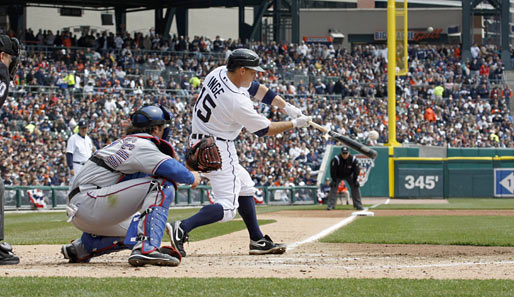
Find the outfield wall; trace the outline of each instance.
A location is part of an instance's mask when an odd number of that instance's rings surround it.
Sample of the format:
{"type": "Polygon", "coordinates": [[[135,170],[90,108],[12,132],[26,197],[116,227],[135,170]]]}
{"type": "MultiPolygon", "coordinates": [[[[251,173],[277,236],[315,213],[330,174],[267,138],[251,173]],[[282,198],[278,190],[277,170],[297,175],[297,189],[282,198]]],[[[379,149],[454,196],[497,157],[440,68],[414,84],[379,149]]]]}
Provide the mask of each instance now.
{"type": "MultiPolygon", "coordinates": [[[[423,198],[447,198],[464,197],[479,198],[502,197],[514,197],[514,149],[486,148],[447,148],[445,154],[437,150],[439,156],[434,158],[424,156],[420,158],[420,151],[428,151],[415,147],[401,147],[392,149],[390,157],[389,147],[373,147],[379,153],[374,162],[352,150],[352,154],[358,157],[364,171],[363,176],[368,169],[370,175],[360,178],[365,182],[361,189],[362,196],[367,197],[423,198]],[[442,153],[448,157],[439,157],[442,153]]],[[[330,154],[329,161],[340,152],[341,147],[334,146],[328,153],[330,154]]],[[[323,169],[324,175],[323,180],[331,175],[327,167],[323,169]]]]}

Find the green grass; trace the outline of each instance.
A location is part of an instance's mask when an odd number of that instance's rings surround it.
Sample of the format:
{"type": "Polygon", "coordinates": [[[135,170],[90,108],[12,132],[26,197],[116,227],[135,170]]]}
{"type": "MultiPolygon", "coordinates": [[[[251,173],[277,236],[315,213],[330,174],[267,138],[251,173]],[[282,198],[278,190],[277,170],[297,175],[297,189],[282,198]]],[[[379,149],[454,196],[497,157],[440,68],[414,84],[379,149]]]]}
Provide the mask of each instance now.
{"type": "MultiPolygon", "coordinates": [[[[514,238],[512,231],[514,226],[507,217],[444,217],[369,217],[355,222],[333,234],[324,241],[344,242],[337,239],[339,237],[346,242],[409,243],[457,244],[490,245],[498,245],[513,246],[514,244],[509,237],[514,238]]],[[[79,237],[81,233],[70,223],[66,223],[67,218],[64,212],[42,212],[26,213],[6,212],[6,239],[13,244],[62,244],[79,237]]],[[[376,209],[514,209],[514,199],[449,199],[449,204],[423,204],[381,205],[376,209]]],[[[190,241],[196,241],[218,236],[245,229],[244,224],[239,218],[230,222],[213,224],[195,229],[190,234],[190,241]]],[[[279,211],[297,210],[325,210],[327,205],[299,205],[295,206],[257,206],[257,214],[279,211]]],[[[199,208],[171,208],[169,216],[169,221],[184,219],[198,212],[199,208]]],[[[270,220],[259,220],[260,225],[275,222],[270,220]]],[[[347,205],[338,207],[338,209],[353,209],[347,205]]]]}
{"type": "Polygon", "coordinates": [[[227,278],[194,279],[190,278],[172,279],[146,278],[110,278],[106,279],[76,278],[16,278],[0,278],[0,296],[50,296],[54,297],[65,296],[79,297],[84,296],[133,296],[137,295],[152,296],[207,296],[211,297],[244,296],[299,296],[371,296],[474,296],[514,296],[514,281],[504,280],[417,280],[395,279],[317,279],[227,278]]]}
{"type": "MultiPolygon", "coordinates": [[[[514,199],[494,199],[490,198],[486,199],[470,198],[450,198],[447,204],[395,204],[381,205],[376,209],[514,209],[514,199]]],[[[395,198],[391,199],[393,204],[395,198]]],[[[400,199],[403,201],[405,199],[400,199]]],[[[414,202],[416,200],[411,200],[414,202]]]]}
{"type": "Polygon", "coordinates": [[[371,243],[394,244],[423,244],[456,245],[497,246],[514,246],[514,220],[508,216],[400,216],[380,217],[376,216],[359,219],[329,235],[321,240],[322,242],[343,243],[371,243]]]}
{"type": "MultiPolygon", "coordinates": [[[[67,217],[64,212],[36,212],[32,213],[6,213],[5,226],[5,237],[8,242],[15,245],[54,244],[61,244],[68,243],[72,240],[80,237],[82,233],[70,223],[66,223],[67,217]]],[[[190,234],[190,241],[197,241],[230,233],[246,229],[243,220],[236,219],[225,223],[218,223],[200,227],[194,230],[190,234]]],[[[186,218],[198,212],[198,208],[189,208],[185,209],[174,209],[170,211],[169,220],[170,221],[186,218]]],[[[259,220],[259,224],[263,225],[275,222],[275,220],[259,220]]],[[[168,235],[164,235],[164,240],[169,241],[168,235]]]]}
{"type": "MultiPolygon", "coordinates": [[[[132,296],[136,295],[157,296],[295,296],[473,296],[514,296],[514,280],[438,280],[376,279],[291,279],[255,278],[182,278],[178,279],[146,278],[148,274],[142,268],[141,277],[119,278],[0,277],[0,297],[7,296],[132,296]]],[[[506,216],[404,216],[380,217],[362,217],[322,240],[328,242],[390,243],[439,244],[456,244],[493,246],[514,246],[514,220],[506,216]]],[[[81,233],[70,223],[65,222],[67,218],[64,212],[36,213],[20,213],[6,212],[6,239],[14,245],[25,244],[62,244],[78,237],[81,233]]],[[[514,199],[450,199],[448,204],[381,205],[378,209],[514,209],[514,199]]],[[[244,223],[239,219],[224,223],[219,223],[198,228],[189,234],[192,241],[200,240],[245,229],[244,223]]],[[[303,205],[301,206],[258,206],[257,213],[264,213],[285,210],[325,210],[327,205],[303,205]]],[[[196,213],[198,208],[172,209],[170,211],[169,221],[183,219],[196,213]]],[[[261,220],[260,224],[272,223],[272,220],[261,220]]],[[[351,206],[338,206],[338,209],[351,209],[351,206]]]]}

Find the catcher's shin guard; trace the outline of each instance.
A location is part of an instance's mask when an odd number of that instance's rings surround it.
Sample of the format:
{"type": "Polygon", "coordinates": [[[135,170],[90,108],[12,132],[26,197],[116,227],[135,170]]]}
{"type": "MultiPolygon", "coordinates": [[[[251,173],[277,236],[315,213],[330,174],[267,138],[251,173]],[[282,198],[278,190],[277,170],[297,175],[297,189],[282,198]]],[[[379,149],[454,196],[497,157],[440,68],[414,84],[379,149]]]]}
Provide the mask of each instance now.
{"type": "Polygon", "coordinates": [[[160,205],[153,205],[143,212],[141,219],[138,225],[138,234],[141,245],[137,244],[135,248],[141,248],[142,254],[148,254],[159,248],[161,243],[168,215],[168,211],[171,203],[174,197],[175,189],[172,183],[166,180],[163,185],[158,187],[163,197],[160,205]]]}
{"type": "Polygon", "coordinates": [[[74,240],[71,244],[63,245],[61,249],[61,252],[70,263],[86,263],[90,261],[90,258],[99,256],[126,249],[129,248],[123,244],[123,238],[108,236],[97,236],[84,232],[80,239],[74,240]]]}
{"type": "Polygon", "coordinates": [[[126,235],[125,238],[124,243],[127,247],[132,248],[137,244],[138,238],[138,226],[141,218],[141,214],[138,212],[133,216],[126,235]]]}

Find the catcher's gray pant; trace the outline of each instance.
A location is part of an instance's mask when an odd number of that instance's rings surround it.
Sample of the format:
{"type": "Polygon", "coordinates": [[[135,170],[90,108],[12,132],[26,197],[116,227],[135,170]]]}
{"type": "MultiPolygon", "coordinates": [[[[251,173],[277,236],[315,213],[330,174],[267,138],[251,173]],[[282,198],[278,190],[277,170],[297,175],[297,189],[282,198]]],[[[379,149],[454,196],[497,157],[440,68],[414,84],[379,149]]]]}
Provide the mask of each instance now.
{"type": "MultiPolygon", "coordinates": [[[[344,179],[349,185],[350,186],[351,196],[353,203],[354,208],[358,209],[362,209],[363,208],[361,200],[360,190],[360,186],[359,185],[355,185],[350,181],[348,179],[344,179]]],[[[327,205],[328,203],[328,209],[332,209],[335,207],[337,200],[337,192],[338,186],[341,181],[341,179],[334,179],[331,184],[331,189],[328,196],[328,200],[327,205]]]]}
{"type": "MultiPolygon", "coordinates": [[[[155,181],[164,182],[160,179],[155,179],[151,177],[144,177],[125,181],[98,189],[94,187],[89,190],[82,191],[75,195],[68,204],[69,209],[74,209],[73,214],[70,210],[67,215],[72,216],[72,223],[81,231],[97,235],[125,237],[133,216],[137,212],[143,211],[153,206],[162,204],[162,199],[164,201],[163,192],[155,181]]],[[[165,222],[163,222],[163,231],[165,222]]]]}
{"type": "Polygon", "coordinates": [[[3,180],[0,177],[0,240],[1,242],[4,238],[4,196],[5,188],[3,180]]]}

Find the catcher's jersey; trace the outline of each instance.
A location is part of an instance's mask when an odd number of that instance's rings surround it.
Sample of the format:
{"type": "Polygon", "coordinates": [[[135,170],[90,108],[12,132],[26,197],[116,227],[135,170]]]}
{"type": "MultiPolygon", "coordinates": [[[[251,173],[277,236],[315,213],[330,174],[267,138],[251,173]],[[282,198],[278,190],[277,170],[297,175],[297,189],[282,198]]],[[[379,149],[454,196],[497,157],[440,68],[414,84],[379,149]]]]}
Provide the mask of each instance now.
{"type": "Polygon", "coordinates": [[[153,137],[148,134],[135,134],[141,137],[130,136],[119,139],[107,146],[97,151],[95,156],[104,160],[107,165],[117,171],[115,172],[110,171],[90,161],[86,162],[81,170],[74,179],[73,183],[69,189],[74,189],[79,186],[92,185],[102,187],[112,185],[118,182],[122,176],[141,172],[146,174],[153,175],[161,163],[171,158],[169,155],[163,154],[151,140],[143,138],[142,137],[153,137]]]}
{"type": "Polygon", "coordinates": [[[246,88],[238,88],[228,79],[226,66],[222,66],[217,68],[207,75],[202,85],[202,89],[195,104],[193,112],[192,129],[192,133],[210,135],[233,141],[239,134],[243,127],[253,133],[263,129],[270,125],[270,120],[256,112],[251,99],[246,88]]]}

